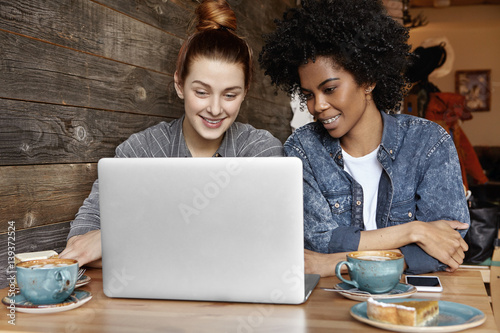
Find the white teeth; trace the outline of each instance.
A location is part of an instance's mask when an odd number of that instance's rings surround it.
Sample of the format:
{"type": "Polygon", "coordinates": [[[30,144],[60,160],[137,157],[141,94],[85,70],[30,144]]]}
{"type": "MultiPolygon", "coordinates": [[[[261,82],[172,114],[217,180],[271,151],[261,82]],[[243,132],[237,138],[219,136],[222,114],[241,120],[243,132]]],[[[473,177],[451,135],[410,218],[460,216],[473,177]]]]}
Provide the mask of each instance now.
{"type": "Polygon", "coordinates": [[[206,118],[204,118],[208,123],[212,124],[216,124],[222,121],[223,120],[210,120],[206,118]]]}
{"type": "Polygon", "coordinates": [[[340,114],[332,118],[325,120],[322,121],[322,123],[327,124],[329,124],[333,122],[339,118],[340,116],[340,114]]]}

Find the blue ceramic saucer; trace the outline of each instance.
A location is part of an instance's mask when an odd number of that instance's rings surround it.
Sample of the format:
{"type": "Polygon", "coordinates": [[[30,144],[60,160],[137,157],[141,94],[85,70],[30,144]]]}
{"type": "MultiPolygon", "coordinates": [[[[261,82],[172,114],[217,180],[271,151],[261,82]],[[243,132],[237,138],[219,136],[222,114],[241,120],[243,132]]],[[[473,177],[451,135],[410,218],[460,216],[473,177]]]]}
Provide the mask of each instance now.
{"type": "MultiPolygon", "coordinates": [[[[387,330],[407,333],[412,332],[456,332],[478,326],[484,323],[486,319],[485,313],[473,307],[463,304],[439,300],[439,314],[435,323],[428,326],[407,326],[390,324],[376,321],[367,317],[367,303],[365,302],[354,305],[349,312],[355,319],[370,325],[387,330]]],[[[403,299],[388,301],[394,303],[405,301],[421,301],[425,299],[403,299]]]]}
{"type": "Polygon", "coordinates": [[[416,288],[412,285],[407,284],[403,283],[398,283],[395,288],[387,293],[379,294],[371,294],[353,287],[353,286],[346,283],[340,283],[335,285],[334,289],[339,290],[340,294],[347,298],[358,301],[365,301],[369,298],[378,299],[384,299],[403,298],[408,297],[413,294],[417,292],[416,288]]]}
{"type": "Polygon", "coordinates": [[[56,304],[42,305],[35,305],[27,300],[19,293],[15,294],[12,298],[7,296],[2,299],[2,303],[8,307],[11,303],[11,299],[15,300],[14,301],[16,312],[35,313],[52,313],[65,311],[73,309],[78,307],[84,304],[89,301],[92,297],[91,293],[87,291],[79,289],[75,289],[73,293],[64,301],[60,303],[56,304]]]}

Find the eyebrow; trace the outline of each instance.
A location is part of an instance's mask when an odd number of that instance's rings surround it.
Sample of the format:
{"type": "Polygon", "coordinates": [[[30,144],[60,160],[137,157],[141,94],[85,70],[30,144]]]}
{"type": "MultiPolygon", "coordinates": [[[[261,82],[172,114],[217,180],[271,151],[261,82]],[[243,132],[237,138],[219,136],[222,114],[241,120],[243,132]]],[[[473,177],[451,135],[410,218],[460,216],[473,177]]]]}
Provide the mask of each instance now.
{"type": "MultiPolygon", "coordinates": [[[[339,78],[330,78],[328,79],[327,79],[322,82],[318,85],[317,89],[321,89],[322,86],[332,81],[336,81],[341,79],[339,78]]],[[[308,91],[309,91],[311,90],[301,87],[301,90],[308,91]]]]}
{"type": "MultiPolygon", "coordinates": [[[[208,89],[212,87],[210,85],[203,82],[199,80],[196,80],[191,83],[197,83],[203,86],[208,89]]],[[[224,91],[226,91],[238,89],[242,90],[244,89],[240,86],[234,86],[224,89],[224,91]]]]}

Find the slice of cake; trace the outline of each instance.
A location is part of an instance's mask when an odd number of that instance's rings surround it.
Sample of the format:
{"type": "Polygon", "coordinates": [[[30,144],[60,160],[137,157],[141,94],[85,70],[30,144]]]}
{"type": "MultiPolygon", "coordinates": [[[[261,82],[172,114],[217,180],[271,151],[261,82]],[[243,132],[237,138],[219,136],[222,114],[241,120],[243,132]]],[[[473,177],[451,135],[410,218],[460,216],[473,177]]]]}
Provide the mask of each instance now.
{"type": "Polygon", "coordinates": [[[411,301],[395,303],[388,303],[375,301],[372,297],[367,302],[367,315],[370,319],[391,324],[411,326],[423,326],[427,325],[437,318],[439,311],[438,301],[411,301]]]}

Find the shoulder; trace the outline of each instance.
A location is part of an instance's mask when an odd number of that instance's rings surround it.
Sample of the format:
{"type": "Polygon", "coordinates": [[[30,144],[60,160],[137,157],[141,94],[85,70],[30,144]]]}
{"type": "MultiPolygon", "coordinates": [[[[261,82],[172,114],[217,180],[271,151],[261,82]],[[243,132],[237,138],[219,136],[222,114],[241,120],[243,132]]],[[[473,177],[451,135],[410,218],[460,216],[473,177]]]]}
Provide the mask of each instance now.
{"type": "Polygon", "coordinates": [[[452,148],[454,145],[451,137],[447,131],[437,123],[424,118],[414,116],[405,114],[392,114],[384,116],[384,136],[387,132],[387,137],[391,137],[398,142],[398,145],[410,147],[415,150],[424,149],[427,155],[430,155],[440,147],[452,148]]]}
{"type": "Polygon", "coordinates": [[[439,124],[430,120],[423,118],[405,114],[392,114],[387,116],[390,120],[391,118],[396,120],[394,122],[388,121],[384,121],[384,127],[387,123],[390,127],[397,127],[397,129],[391,128],[387,129],[391,131],[395,130],[398,131],[401,136],[415,136],[419,137],[423,140],[427,138],[431,140],[440,140],[444,138],[448,138],[449,136],[448,132],[439,124]]]}
{"type": "Polygon", "coordinates": [[[116,155],[123,157],[149,157],[151,149],[165,147],[172,143],[176,137],[180,135],[180,119],[169,122],[163,121],[144,130],[133,134],[116,148],[116,155]]]}
{"type": "Polygon", "coordinates": [[[231,144],[235,146],[237,152],[236,156],[283,156],[283,146],[280,140],[273,136],[269,131],[262,129],[257,129],[249,124],[234,122],[231,126],[228,132],[228,140],[232,141],[231,144]]]}
{"type": "Polygon", "coordinates": [[[435,122],[427,119],[411,115],[405,114],[387,114],[386,116],[396,119],[398,125],[409,130],[424,130],[432,132],[433,131],[440,134],[445,134],[446,130],[441,126],[435,122]]]}

